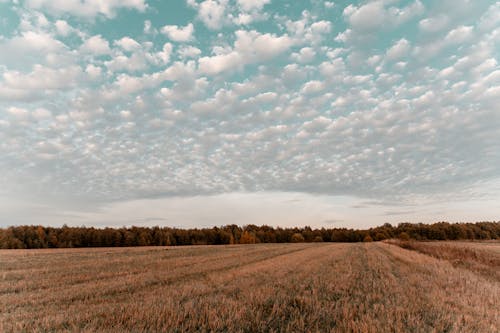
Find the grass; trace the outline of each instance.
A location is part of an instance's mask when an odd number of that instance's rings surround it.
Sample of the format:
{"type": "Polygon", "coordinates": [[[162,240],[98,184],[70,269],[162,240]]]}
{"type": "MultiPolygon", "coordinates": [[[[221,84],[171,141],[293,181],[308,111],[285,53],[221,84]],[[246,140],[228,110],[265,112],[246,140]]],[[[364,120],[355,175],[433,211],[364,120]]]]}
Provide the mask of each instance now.
{"type": "Polygon", "coordinates": [[[495,281],[500,283],[500,244],[497,242],[447,242],[441,241],[435,242],[397,241],[389,241],[391,243],[407,249],[413,250],[436,258],[449,261],[454,267],[462,267],[475,272],[495,281]]]}
{"type": "Polygon", "coordinates": [[[241,332],[386,332],[500,332],[500,281],[496,278],[499,268],[496,259],[500,252],[500,243],[418,243],[416,248],[406,249],[390,244],[378,242],[349,244],[335,243],[264,244],[250,245],[92,249],[26,250],[0,250],[0,332],[93,331],[118,332],[128,331],[139,332],[161,331],[176,332],[196,331],[241,332]],[[462,265],[455,262],[453,248],[464,249],[468,259],[474,253],[479,266],[472,264],[462,265]]]}

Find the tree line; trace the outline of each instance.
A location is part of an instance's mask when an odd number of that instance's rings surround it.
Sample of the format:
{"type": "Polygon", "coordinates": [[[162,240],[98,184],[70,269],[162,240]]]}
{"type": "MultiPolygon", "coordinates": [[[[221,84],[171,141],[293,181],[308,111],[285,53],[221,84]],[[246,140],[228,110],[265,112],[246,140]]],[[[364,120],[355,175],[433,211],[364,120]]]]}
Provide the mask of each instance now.
{"type": "Polygon", "coordinates": [[[285,228],[265,226],[248,225],[241,227],[233,224],[220,227],[197,229],[182,229],[167,227],[129,227],[115,228],[73,227],[13,226],[8,228],[0,229],[0,249],[64,248],[83,247],[114,247],[137,246],[196,245],[271,243],[308,242],[347,242],[378,241],[394,238],[422,240],[477,240],[500,239],[500,222],[456,223],[439,222],[432,224],[423,224],[401,223],[396,226],[387,223],[378,227],[361,230],[342,228],[322,229],[313,229],[309,227],[295,228],[285,228]]]}

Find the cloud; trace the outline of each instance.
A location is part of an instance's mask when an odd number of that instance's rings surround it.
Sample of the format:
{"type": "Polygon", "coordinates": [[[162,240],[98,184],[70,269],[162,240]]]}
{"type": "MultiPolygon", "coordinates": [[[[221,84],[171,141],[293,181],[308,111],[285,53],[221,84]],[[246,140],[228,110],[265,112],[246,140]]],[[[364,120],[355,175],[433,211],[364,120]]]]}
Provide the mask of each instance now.
{"type": "Polygon", "coordinates": [[[444,42],[448,44],[457,44],[462,43],[467,40],[471,38],[473,34],[473,27],[471,26],[460,26],[456,28],[449,31],[447,35],[445,37],[444,42]]]}
{"type": "Polygon", "coordinates": [[[317,93],[323,90],[324,89],[324,85],[323,82],[317,81],[309,81],[304,84],[301,90],[304,94],[312,94],[317,93]]]}
{"type": "Polygon", "coordinates": [[[239,30],[235,32],[236,40],[232,49],[223,53],[208,57],[202,57],[198,59],[200,72],[204,74],[214,75],[223,72],[231,70],[252,63],[266,61],[284,52],[292,46],[294,42],[288,35],[278,36],[268,33],[262,34],[254,30],[251,31],[239,30]]]}
{"type": "Polygon", "coordinates": [[[268,19],[269,15],[263,11],[264,6],[270,2],[270,0],[238,0],[234,2],[226,0],[204,0],[199,3],[195,0],[188,0],[186,3],[197,11],[197,18],[202,21],[207,28],[211,30],[220,30],[222,27],[236,25],[248,25],[254,22],[261,21],[268,19]]]}
{"type": "Polygon", "coordinates": [[[244,54],[246,58],[253,57],[262,60],[267,60],[289,49],[294,43],[292,39],[286,35],[278,36],[268,33],[263,34],[253,30],[249,31],[240,30],[235,32],[236,37],[235,50],[244,54]]]}
{"type": "Polygon", "coordinates": [[[65,37],[66,36],[67,36],[72,32],[75,30],[65,21],[63,20],[58,20],[55,22],[55,26],[58,34],[65,37]]]}
{"type": "Polygon", "coordinates": [[[424,60],[435,56],[440,53],[444,49],[449,48],[453,46],[458,45],[471,40],[474,35],[474,28],[471,26],[464,26],[462,25],[448,31],[444,37],[444,38],[434,40],[425,44],[423,44],[414,48],[414,54],[424,60]]]}
{"type": "Polygon", "coordinates": [[[312,61],[316,55],[316,53],[313,48],[309,47],[304,47],[298,52],[291,55],[292,60],[296,61],[300,63],[308,63],[312,61]]]}
{"type": "Polygon", "coordinates": [[[226,8],[228,5],[228,0],[205,0],[198,4],[195,0],[188,0],[187,3],[198,11],[198,17],[209,29],[216,30],[220,29],[223,25],[226,19],[225,15],[226,13],[226,8]]]}
{"type": "Polygon", "coordinates": [[[246,11],[261,10],[264,6],[264,5],[268,4],[272,1],[270,0],[239,0],[237,1],[242,10],[246,11]]]}
{"type": "Polygon", "coordinates": [[[448,26],[449,22],[449,18],[445,15],[423,19],[419,22],[419,26],[420,30],[426,33],[435,33],[441,31],[448,26]]]}
{"type": "Polygon", "coordinates": [[[66,68],[54,69],[39,65],[35,65],[32,72],[28,74],[24,74],[16,71],[8,71],[3,74],[3,83],[7,88],[28,91],[48,90],[69,89],[75,86],[82,72],[79,66],[75,66],[66,68]]]}
{"type": "Polygon", "coordinates": [[[44,108],[36,108],[32,113],[32,115],[35,119],[40,120],[47,119],[52,117],[52,115],[51,111],[44,108]]]}
{"type": "Polygon", "coordinates": [[[15,107],[11,107],[7,109],[7,113],[12,116],[18,119],[23,119],[23,120],[28,118],[29,113],[26,109],[22,108],[15,107]]]}
{"type": "Polygon", "coordinates": [[[120,47],[124,50],[128,52],[131,52],[137,50],[141,48],[140,44],[132,38],[128,37],[124,37],[116,41],[113,43],[120,47]]]}
{"type": "Polygon", "coordinates": [[[324,4],[325,8],[330,9],[335,7],[335,3],[332,1],[325,1],[324,4]]]}
{"type": "Polygon", "coordinates": [[[387,51],[386,55],[386,59],[390,61],[396,60],[401,58],[408,54],[410,50],[410,44],[407,40],[403,38],[397,42],[390,48],[387,51]]]}
{"type": "Polygon", "coordinates": [[[207,57],[202,57],[198,59],[199,69],[201,73],[210,75],[214,75],[239,67],[243,66],[243,58],[239,53],[235,52],[230,52],[230,53],[218,55],[207,57]]]}
{"type": "Polygon", "coordinates": [[[368,31],[372,29],[380,27],[384,23],[386,14],[383,2],[379,1],[374,1],[359,7],[352,5],[347,6],[344,10],[343,14],[347,19],[349,23],[354,29],[358,29],[364,31],[368,31]]]}
{"type": "Polygon", "coordinates": [[[188,46],[184,46],[179,48],[177,52],[181,58],[196,58],[202,53],[200,49],[196,47],[189,45],[188,46]]]}
{"type": "Polygon", "coordinates": [[[148,67],[147,61],[144,55],[140,53],[134,53],[132,56],[128,57],[124,55],[118,55],[112,58],[113,59],[104,63],[107,68],[112,72],[126,71],[130,72],[134,72],[144,70],[148,67]]]}
{"type": "Polygon", "coordinates": [[[169,37],[172,41],[181,42],[186,42],[192,40],[194,31],[194,27],[192,23],[189,23],[186,27],[182,27],[175,25],[168,25],[164,26],[161,30],[161,32],[169,37]]]}
{"type": "Polygon", "coordinates": [[[498,28],[498,27],[500,23],[500,3],[497,1],[496,3],[491,5],[488,9],[481,17],[478,25],[482,29],[486,31],[492,30],[493,29],[498,28]]]}
{"type": "Polygon", "coordinates": [[[351,4],[344,8],[343,15],[348,24],[348,28],[343,32],[337,35],[337,40],[344,42],[362,42],[369,36],[380,30],[385,30],[402,25],[423,14],[425,8],[421,2],[417,0],[403,8],[394,6],[386,7],[392,2],[388,1],[375,0],[360,6],[356,6],[351,4]]]}
{"type": "Polygon", "coordinates": [[[147,7],[147,6],[144,0],[126,0],[124,1],[116,0],[96,1],[90,0],[28,0],[26,4],[28,6],[35,9],[42,9],[51,13],[62,14],[69,14],[81,17],[94,17],[98,15],[102,15],[108,18],[114,17],[119,9],[134,9],[143,12],[147,7]]]}
{"type": "Polygon", "coordinates": [[[81,52],[94,54],[95,55],[105,55],[110,53],[111,51],[109,46],[109,42],[103,38],[102,37],[101,35],[95,35],[85,40],[83,44],[81,45],[80,50],[81,52]]]}
{"type": "MultiPolygon", "coordinates": [[[[44,199],[69,202],[75,206],[150,198],[224,195],[230,192],[303,193],[325,197],[354,196],[380,200],[396,207],[395,202],[414,203],[422,199],[475,197],[482,192],[473,186],[500,178],[499,116],[500,80],[497,46],[500,34],[496,21],[497,5],[480,2],[423,6],[421,2],[374,1],[326,10],[322,4],[296,3],[296,11],[262,2],[213,1],[188,1],[188,11],[179,7],[177,21],[162,22],[168,26],[159,35],[154,3],[148,3],[152,11],[129,11],[124,15],[120,8],[94,10],[94,16],[74,16],[63,7],[49,15],[48,2],[41,5],[46,15],[23,4],[12,5],[18,18],[0,39],[0,192],[44,199]],[[271,18],[265,22],[256,22],[263,17],[271,18]]],[[[318,214],[319,221],[332,219],[349,220],[344,214],[318,214]]],[[[377,209],[377,214],[401,209],[377,209]]]]}
{"type": "Polygon", "coordinates": [[[294,21],[288,19],[285,23],[286,28],[289,34],[299,43],[310,43],[314,45],[321,43],[326,35],[330,33],[332,25],[330,21],[324,20],[315,21],[310,12],[303,10],[301,19],[294,21]]]}
{"type": "Polygon", "coordinates": [[[40,54],[44,55],[53,54],[64,54],[67,50],[66,45],[49,34],[44,32],[24,31],[18,36],[13,36],[12,38],[0,40],[0,60],[3,65],[15,67],[23,67],[28,64],[44,62],[44,58],[40,56],[40,54]]]}

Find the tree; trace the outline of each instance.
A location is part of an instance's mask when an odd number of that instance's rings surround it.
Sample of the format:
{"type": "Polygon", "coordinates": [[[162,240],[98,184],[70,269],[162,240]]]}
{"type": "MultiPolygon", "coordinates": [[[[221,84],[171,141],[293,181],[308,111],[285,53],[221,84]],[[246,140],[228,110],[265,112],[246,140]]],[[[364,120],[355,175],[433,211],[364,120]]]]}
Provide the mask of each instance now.
{"type": "Polygon", "coordinates": [[[294,233],[291,238],[291,242],[295,243],[304,242],[305,240],[304,236],[300,233],[294,233]]]}
{"type": "Polygon", "coordinates": [[[252,233],[248,231],[244,231],[239,241],[240,244],[255,244],[256,242],[256,236],[252,233]]]}
{"type": "Polygon", "coordinates": [[[409,235],[405,232],[401,232],[399,236],[399,239],[403,241],[409,241],[410,239],[409,235]]]}
{"type": "Polygon", "coordinates": [[[313,241],[316,242],[323,242],[323,238],[320,236],[316,236],[313,241]]]}

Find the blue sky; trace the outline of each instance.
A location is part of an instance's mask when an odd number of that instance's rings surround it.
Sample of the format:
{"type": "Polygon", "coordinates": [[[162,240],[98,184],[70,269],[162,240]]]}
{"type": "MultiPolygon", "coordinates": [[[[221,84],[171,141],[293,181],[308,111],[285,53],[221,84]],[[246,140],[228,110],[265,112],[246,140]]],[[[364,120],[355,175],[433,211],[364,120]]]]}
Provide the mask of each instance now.
{"type": "Polygon", "coordinates": [[[231,223],[254,224],[366,227],[387,222],[497,220],[500,215],[500,70],[500,1],[365,1],[189,0],[185,1],[109,0],[48,0],[0,1],[0,217],[0,225],[26,224],[207,226],[231,223]]]}

